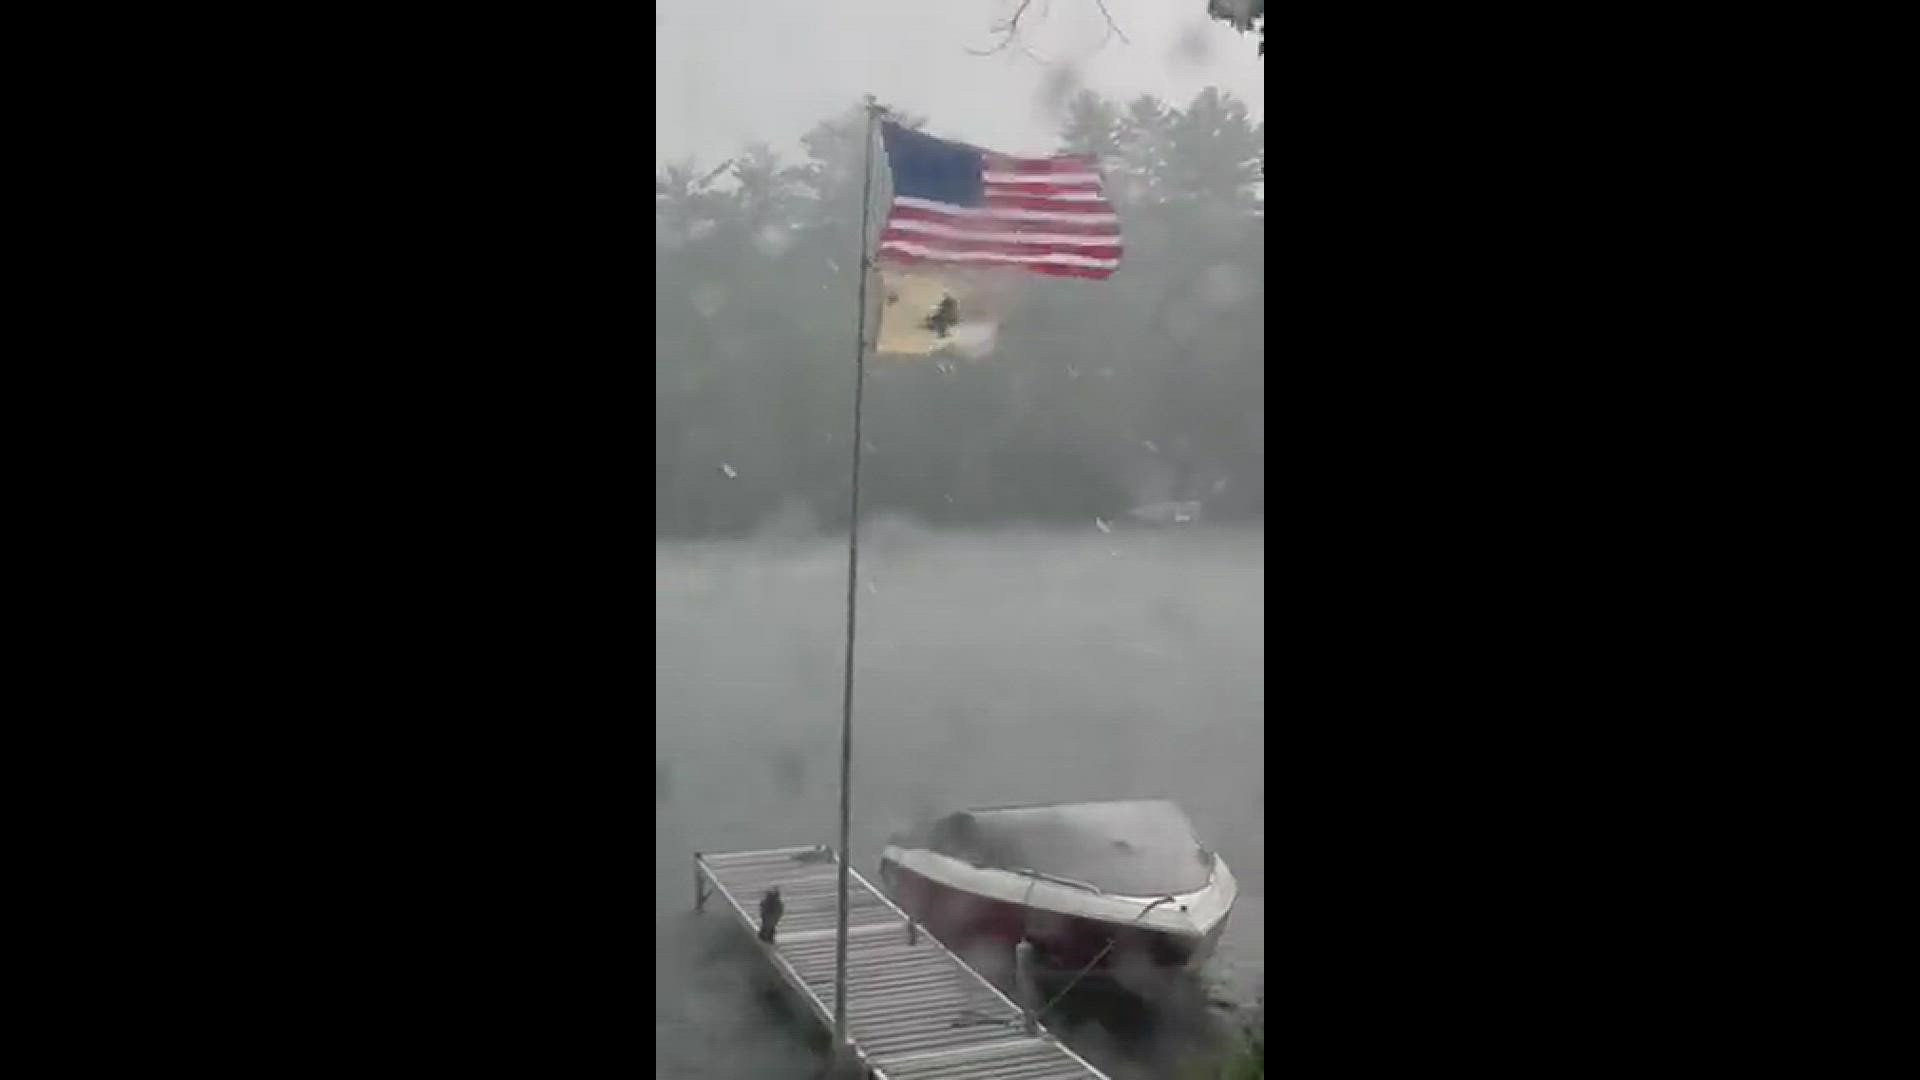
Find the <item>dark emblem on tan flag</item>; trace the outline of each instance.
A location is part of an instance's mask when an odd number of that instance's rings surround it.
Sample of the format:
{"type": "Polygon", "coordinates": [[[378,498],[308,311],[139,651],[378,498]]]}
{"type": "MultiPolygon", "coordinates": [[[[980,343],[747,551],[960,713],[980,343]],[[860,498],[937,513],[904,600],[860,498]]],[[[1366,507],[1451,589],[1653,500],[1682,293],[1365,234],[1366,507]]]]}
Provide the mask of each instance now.
{"type": "Polygon", "coordinates": [[[960,321],[957,303],[951,295],[945,295],[934,312],[925,319],[924,325],[938,337],[943,338],[949,336],[949,330],[960,321]]]}

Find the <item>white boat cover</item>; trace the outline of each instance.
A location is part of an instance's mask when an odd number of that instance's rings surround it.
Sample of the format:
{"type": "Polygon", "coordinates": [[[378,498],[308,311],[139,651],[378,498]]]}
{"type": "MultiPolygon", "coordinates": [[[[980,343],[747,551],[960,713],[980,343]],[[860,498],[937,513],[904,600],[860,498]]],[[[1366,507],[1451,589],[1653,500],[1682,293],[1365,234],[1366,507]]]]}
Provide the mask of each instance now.
{"type": "Polygon", "coordinates": [[[974,865],[1012,871],[1027,871],[1089,885],[1107,893],[1142,896],[1189,893],[1207,887],[1212,869],[1211,857],[1197,839],[1190,821],[1175,803],[1155,799],[970,810],[947,815],[916,837],[918,845],[974,865]]]}

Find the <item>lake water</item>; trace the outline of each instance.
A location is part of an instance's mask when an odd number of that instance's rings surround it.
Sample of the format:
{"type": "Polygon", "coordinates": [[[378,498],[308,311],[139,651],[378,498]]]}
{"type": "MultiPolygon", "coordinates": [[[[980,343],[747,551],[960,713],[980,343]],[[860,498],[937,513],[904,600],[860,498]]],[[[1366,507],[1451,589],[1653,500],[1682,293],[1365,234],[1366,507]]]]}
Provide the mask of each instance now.
{"type": "MultiPolygon", "coordinates": [[[[851,851],[856,868],[873,880],[887,835],[920,819],[971,806],[1139,797],[1173,798],[1234,870],[1242,892],[1219,951],[1203,976],[1212,996],[1247,1003],[1264,985],[1264,569],[1261,531],[1205,528],[1100,532],[1090,523],[1085,531],[939,535],[882,522],[862,531],[851,851]]],[[[836,841],[846,562],[845,540],[762,540],[656,547],[656,1076],[683,1078],[812,1078],[821,1067],[819,1026],[789,1004],[726,910],[694,914],[692,854],[836,841]]],[[[1177,1076],[1180,1062],[1217,1043],[1232,1013],[1218,1006],[1177,1018],[1145,1017],[1091,1000],[1046,1021],[1063,1039],[1117,1079],[1177,1076]]]]}

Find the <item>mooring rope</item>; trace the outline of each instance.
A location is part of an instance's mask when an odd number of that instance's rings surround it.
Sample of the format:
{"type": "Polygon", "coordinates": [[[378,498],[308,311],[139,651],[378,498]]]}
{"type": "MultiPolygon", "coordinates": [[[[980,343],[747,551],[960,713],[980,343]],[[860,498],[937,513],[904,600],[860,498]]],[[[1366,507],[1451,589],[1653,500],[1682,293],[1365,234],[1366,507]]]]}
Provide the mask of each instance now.
{"type": "MultiPolygon", "coordinates": [[[[1110,936],[1105,946],[1065,987],[1042,1007],[1035,1015],[1035,1022],[1071,991],[1114,947],[1117,942],[1117,937],[1110,936]]],[[[1163,903],[1172,902],[1175,898],[1169,895],[1160,897],[1142,909],[1128,925],[1136,923],[1154,908],[1163,903]]]]}

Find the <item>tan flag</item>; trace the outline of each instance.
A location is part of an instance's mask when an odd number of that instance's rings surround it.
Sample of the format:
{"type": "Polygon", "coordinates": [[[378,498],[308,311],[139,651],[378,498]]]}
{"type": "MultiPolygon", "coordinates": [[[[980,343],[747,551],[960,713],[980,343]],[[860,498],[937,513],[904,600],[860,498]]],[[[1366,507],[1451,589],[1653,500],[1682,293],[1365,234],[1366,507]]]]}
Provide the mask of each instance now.
{"type": "Polygon", "coordinates": [[[993,349],[1001,306],[997,292],[983,286],[981,282],[963,273],[930,273],[883,266],[881,276],[880,328],[876,346],[878,355],[923,356],[949,350],[978,357],[993,349]]]}

